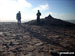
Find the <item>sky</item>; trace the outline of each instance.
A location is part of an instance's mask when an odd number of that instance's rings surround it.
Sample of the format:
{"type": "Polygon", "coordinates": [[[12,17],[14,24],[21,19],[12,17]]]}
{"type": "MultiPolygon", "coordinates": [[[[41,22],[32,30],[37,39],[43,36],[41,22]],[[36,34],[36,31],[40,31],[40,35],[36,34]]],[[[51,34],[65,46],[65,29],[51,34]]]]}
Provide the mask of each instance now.
{"type": "Polygon", "coordinates": [[[35,20],[36,18],[37,9],[38,11],[39,9],[42,15],[41,16],[41,18],[43,18],[49,15],[50,14],[55,18],[61,19],[64,20],[75,20],[75,7],[74,3],[75,5],[75,0],[0,0],[0,22],[16,22],[17,20],[16,19],[16,15],[18,11],[21,11],[22,22],[26,22],[31,20],[35,20]]]}

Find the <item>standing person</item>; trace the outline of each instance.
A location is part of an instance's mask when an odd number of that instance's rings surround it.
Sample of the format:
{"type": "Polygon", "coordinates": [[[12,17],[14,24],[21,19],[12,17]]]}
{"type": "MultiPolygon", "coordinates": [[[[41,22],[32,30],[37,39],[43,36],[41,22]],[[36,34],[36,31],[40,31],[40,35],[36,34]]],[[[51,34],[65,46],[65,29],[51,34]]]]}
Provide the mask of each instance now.
{"type": "Polygon", "coordinates": [[[39,25],[40,21],[40,18],[41,14],[39,10],[38,11],[37,15],[36,13],[37,17],[37,22],[39,25]]]}
{"type": "Polygon", "coordinates": [[[16,18],[18,22],[18,24],[21,24],[21,12],[19,11],[16,16],[16,18]]]}

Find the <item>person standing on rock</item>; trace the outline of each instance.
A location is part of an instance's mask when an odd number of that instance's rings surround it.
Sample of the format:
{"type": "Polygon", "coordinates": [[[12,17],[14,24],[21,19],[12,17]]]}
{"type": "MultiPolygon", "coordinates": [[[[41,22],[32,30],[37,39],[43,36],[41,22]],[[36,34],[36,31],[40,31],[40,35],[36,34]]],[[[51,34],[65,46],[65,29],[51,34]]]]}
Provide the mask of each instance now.
{"type": "Polygon", "coordinates": [[[38,11],[37,15],[36,13],[37,17],[37,23],[40,24],[40,18],[41,14],[39,10],[38,11]]]}
{"type": "Polygon", "coordinates": [[[16,16],[16,18],[18,22],[18,24],[21,24],[21,12],[19,11],[16,16]]]}

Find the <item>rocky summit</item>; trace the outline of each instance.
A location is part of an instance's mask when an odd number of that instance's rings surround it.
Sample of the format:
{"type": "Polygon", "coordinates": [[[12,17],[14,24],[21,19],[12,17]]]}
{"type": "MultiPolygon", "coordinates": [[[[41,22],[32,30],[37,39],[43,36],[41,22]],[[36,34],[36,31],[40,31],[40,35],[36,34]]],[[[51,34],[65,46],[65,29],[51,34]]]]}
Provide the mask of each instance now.
{"type": "Polygon", "coordinates": [[[53,56],[54,54],[58,55],[60,51],[69,51],[67,52],[71,51],[75,51],[75,29],[74,24],[68,23],[64,21],[57,19],[53,18],[53,20],[51,16],[47,17],[45,19],[41,19],[41,21],[40,25],[38,25],[34,22],[36,22],[36,20],[25,23],[21,23],[21,25],[18,25],[18,24],[14,22],[4,23],[0,23],[0,56],[53,56]]]}

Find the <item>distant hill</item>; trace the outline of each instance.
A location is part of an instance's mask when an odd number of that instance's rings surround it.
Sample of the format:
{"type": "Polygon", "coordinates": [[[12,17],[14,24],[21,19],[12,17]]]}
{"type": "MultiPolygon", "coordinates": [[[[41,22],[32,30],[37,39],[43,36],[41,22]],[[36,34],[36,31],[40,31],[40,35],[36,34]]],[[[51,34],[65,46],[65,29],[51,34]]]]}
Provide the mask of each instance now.
{"type": "MultiPolygon", "coordinates": [[[[51,26],[51,25],[53,26],[57,26],[70,27],[75,27],[75,24],[70,22],[66,21],[60,19],[54,18],[50,15],[42,19],[39,20],[41,21],[40,25],[51,26]]],[[[26,23],[29,24],[37,25],[36,20],[33,20],[28,22],[26,23]]]]}
{"type": "Polygon", "coordinates": [[[72,23],[75,23],[75,20],[65,20],[72,23]]]}

